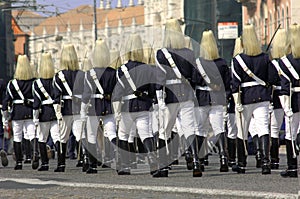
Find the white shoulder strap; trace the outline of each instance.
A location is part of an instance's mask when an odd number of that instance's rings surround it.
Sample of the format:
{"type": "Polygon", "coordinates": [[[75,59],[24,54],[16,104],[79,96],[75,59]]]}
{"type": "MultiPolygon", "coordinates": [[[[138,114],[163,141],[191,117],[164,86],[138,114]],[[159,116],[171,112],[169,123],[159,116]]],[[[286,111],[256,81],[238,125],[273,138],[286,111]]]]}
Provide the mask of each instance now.
{"type": "Polygon", "coordinates": [[[286,56],[283,56],[281,59],[290,72],[296,80],[299,80],[299,76],[297,72],[295,70],[291,63],[286,56]]]}
{"type": "Polygon", "coordinates": [[[239,63],[243,69],[248,75],[248,76],[252,78],[261,85],[266,86],[266,83],[254,74],[247,66],[244,61],[241,57],[240,55],[236,55],[235,59],[236,57],[236,59],[239,63]]]}
{"type": "Polygon", "coordinates": [[[71,90],[68,84],[62,71],[59,71],[58,74],[59,79],[61,80],[68,94],[68,95],[72,97],[73,95],[71,90]]]}
{"type": "Polygon", "coordinates": [[[123,64],[121,67],[121,69],[125,76],[129,84],[133,91],[136,91],[137,89],[128,71],[127,67],[123,64]]]}
{"type": "Polygon", "coordinates": [[[90,72],[90,74],[93,79],[96,86],[100,93],[101,94],[103,95],[104,93],[104,91],[97,77],[96,72],[94,69],[91,69],[90,72]]]}
{"type": "Polygon", "coordinates": [[[197,68],[199,71],[201,75],[208,84],[212,83],[211,82],[204,69],[202,64],[201,63],[200,59],[198,57],[196,60],[197,68]]]}
{"type": "Polygon", "coordinates": [[[25,99],[24,96],[21,91],[17,83],[17,80],[15,79],[13,79],[12,82],[13,85],[21,99],[24,100],[25,99]]]}
{"type": "Polygon", "coordinates": [[[162,48],[161,50],[163,53],[165,57],[168,61],[171,67],[175,73],[177,77],[177,78],[181,79],[181,75],[182,76],[172,57],[171,55],[166,48],[162,48]]]}
{"type": "Polygon", "coordinates": [[[279,65],[278,61],[274,60],[272,60],[272,62],[278,72],[278,74],[284,76],[289,82],[290,80],[290,79],[281,69],[279,65]]]}
{"type": "Polygon", "coordinates": [[[52,98],[51,97],[45,89],[40,79],[37,79],[36,82],[38,86],[38,87],[45,97],[47,99],[52,100],[52,98]]]}

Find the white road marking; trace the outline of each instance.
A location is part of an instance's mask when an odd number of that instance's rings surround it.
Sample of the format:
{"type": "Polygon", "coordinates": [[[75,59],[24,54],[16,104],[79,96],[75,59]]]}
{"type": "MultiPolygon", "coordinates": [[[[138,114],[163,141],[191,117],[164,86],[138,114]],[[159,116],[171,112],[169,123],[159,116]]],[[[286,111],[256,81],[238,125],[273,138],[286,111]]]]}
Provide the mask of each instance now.
{"type": "Polygon", "coordinates": [[[183,193],[196,194],[212,196],[227,196],[242,197],[277,198],[285,198],[283,199],[292,198],[298,198],[297,194],[278,193],[270,192],[244,191],[236,190],[209,189],[180,187],[153,186],[130,185],[116,184],[111,184],[89,183],[65,182],[61,182],[52,180],[46,181],[38,179],[24,178],[1,178],[0,182],[13,181],[19,183],[34,185],[55,185],[67,187],[91,188],[113,189],[126,190],[154,191],[158,192],[179,193],[183,193]]]}

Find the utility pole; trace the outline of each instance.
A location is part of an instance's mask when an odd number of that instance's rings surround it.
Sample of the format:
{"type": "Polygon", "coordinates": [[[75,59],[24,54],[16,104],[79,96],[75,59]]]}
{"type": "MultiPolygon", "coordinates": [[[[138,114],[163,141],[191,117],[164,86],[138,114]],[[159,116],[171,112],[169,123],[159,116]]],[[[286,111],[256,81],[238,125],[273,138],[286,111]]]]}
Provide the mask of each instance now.
{"type": "Polygon", "coordinates": [[[97,11],[96,6],[97,8],[96,4],[96,0],[94,0],[94,27],[95,41],[97,40],[97,11]]]}

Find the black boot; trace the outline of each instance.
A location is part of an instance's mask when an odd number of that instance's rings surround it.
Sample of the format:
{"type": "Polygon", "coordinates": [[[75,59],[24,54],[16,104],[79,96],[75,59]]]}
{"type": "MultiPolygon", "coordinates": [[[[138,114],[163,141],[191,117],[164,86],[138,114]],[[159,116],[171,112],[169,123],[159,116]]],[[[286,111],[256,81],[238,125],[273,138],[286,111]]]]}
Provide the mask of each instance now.
{"type": "Polygon", "coordinates": [[[66,150],[66,143],[61,143],[61,145],[59,141],[58,140],[55,144],[57,149],[57,153],[58,161],[57,168],[53,171],[56,172],[65,172],[65,166],[66,150]],[[62,146],[62,150],[61,148],[62,146]]]}
{"type": "Polygon", "coordinates": [[[113,150],[111,142],[110,142],[108,137],[104,137],[104,161],[102,167],[103,168],[109,168],[111,167],[112,157],[112,152],[113,150]]]}
{"type": "Polygon", "coordinates": [[[16,159],[16,167],[15,165],[14,170],[22,170],[22,149],[21,142],[13,142],[14,146],[14,150],[16,159]]]}
{"type": "Polygon", "coordinates": [[[238,165],[236,170],[235,171],[239,173],[245,173],[247,163],[246,159],[247,160],[246,152],[247,148],[247,139],[245,142],[241,139],[237,138],[237,151],[238,165]]]}
{"type": "Polygon", "coordinates": [[[261,168],[262,160],[261,150],[260,148],[258,135],[256,135],[252,137],[253,142],[254,152],[256,160],[256,168],[261,168]]]}
{"type": "Polygon", "coordinates": [[[24,164],[31,164],[32,156],[32,151],[31,144],[30,140],[25,139],[23,140],[24,146],[25,157],[24,164]]]}
{"type": "Polygon", "coordinates": [[[83,148],[83,159],[82,172],[86,172],[88,170],[89,166],[89,158],[87,149],[83,148]]]}
{"type": "Polygon", "coordinates": [[[192,151],[190,146],[187,140],[186,139],[187,144],[186,142],[186,147],[187,147],[185,151],[185,157],[187,168],[188,170],[192,170],[193,168],[193,162],[192,151]]]}
{"type": "Polygon", "coordinates": [[[226,138],[225,133],[221,133],[219,136],[217,143],[218,151],[219,149],[220,161],[220,172],[228,172],[228,162],[226,148],[227,148],[226,145],[227,141],[226,143],[226,138]]]}
{"type": "Polygon", "coordinates": [[[287,162],[288,168],[286,170],[281,172],[280,175],[283,177],[298,177],[297,164],[297,157],[293,157],[293,150],[292,141],[288,140],[285,140],[286,144],[286,146],[287,162]]]}
{"type": "MultiPolygon", "coordinates": [[[[201,136],[197,136],[196,134],[197,144],[198,150],[198,154],[203,155],[205,154],[205,151],[203,143],[204,143],[205,139],[205,137],[201,136]]],[[[200,157],[202,158],[199,158],[200,167],[202,172],[204,172],[205,168],[204,169],[205,161],[204,163],[205,158],[204,157],[200,157]]]]}
{"type": "Polygon", "coordinates": [[[46,144],[47,143],[39,142],[39,146],[41,159],[41,167],[37,170],[40,171],[48,171],[49,169],[49,161],[47,153],[47,149],[46,144]]]}
{"type": "Polygon", "coordinates": [[[169,166],[167,155],[167,153],[166,146],[167,148],[165,140],[159,139],[158,143],[159,159],[159,167],[157,171],[153,173],[153,177],[168,177],[168,164],[169,166]]]}
{"type": "Polygon", "coordinates": [[[154,139],[152,138],[147,138],[143,141],[144,145],[144,146],[148,156],[148,161],[150,169],[150,173],[151,175],[155,173],[158,169],[157,155],[155,151],[154,150],[154,139]]]}
{"type": "Polygon", "coordinates": [[[262,174],[271,174],[270,159],[270,136],[268,135],[264,135],[259,138],[259,140],[261,153],[262,165],[261,164],[262,170],[262,174]]]}
{"type": "Polygon", "coordinates": [[[38,170],[39,164],[39,159],[38,144],[38,140],[37,138],[33,138],[35,139],[31,140],[31,144],[33,151],[32,165],[32,169],[36,170],[37,168],[38,170]]]}
{"type": "Polygon", "coordinates": [[[193,169],[192,167],[193,171],[193,177],[201,177],[202,175],[202,170],[201,170],[198,156],[198,152],[197,141],[196,135],[190,135],[187,139],[187,144],[189,145],[192,152],[192,159],[193,165],[192,163],[193,169]]]}
{"type": "Polygon", "coordinates": [[[135,142],[131,143],[128,143],[129,147],[129,151],[130,153],[129,152],[130,165],[131,169],[137,169],[136,153],[136,147],[135,142]]]}
{"type": "Polygon", "coordinates": [[[83,155],[82,144],[78,144],[80,143],[76,141],[76,146],[77,154],[77,158],[79,158],[77,162],[76,167],[82,167],[83,165],[83,155]]]}
{"type": "Polygon", "coordinates": [[[231,167],[235,166],[236,164],[236,139],[232,139],[227,137],[228,158],[228,166],[231,167]]]}
{"type": "Polygon", "coordinates": [[[171,134],[171,141],[172,139],[170,147],[171,149],[171,165],[178,165],[179,163],[178,159],[179,155],[178,157],[179,143],[179,137],[178,133],[172,131],[171,134]]]}
{"type": "Polygon", "coordinates": [[[86,172],[88,174],[98,173],[97,172],[97,158],[95,157],[97,153],[97,148],[96,144],[94,144],[88,143],[88,149],[89,163],[89,167],[86,172]]]}
{"type": "Polygon", "coordinates": [[[121,164],[120,165],[120,169],[118,171],[118,175],[130,175],[130,161],[129,159],[130,155],[128,141],[119,140],[119,151],[121,164]]]}
{"type": "Polygon", "coordinates": [[[271,160],[271,169],[278,169],[279,167],[279,138],[271,138],[271,146],[270,150],[271,160]]]}

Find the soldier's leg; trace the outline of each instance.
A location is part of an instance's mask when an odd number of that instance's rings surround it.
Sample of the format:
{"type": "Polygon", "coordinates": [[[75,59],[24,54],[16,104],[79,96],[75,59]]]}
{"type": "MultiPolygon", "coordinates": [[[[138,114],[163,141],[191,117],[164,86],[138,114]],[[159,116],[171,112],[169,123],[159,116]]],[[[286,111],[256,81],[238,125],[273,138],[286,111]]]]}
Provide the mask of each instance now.
{"type": "Polygon", "coordinates": [[[14,133],[13,136],[14,141],[13,144],[16,160],[16,164],[14,168],[16,170],[21,170],[22,168],[22,158],[23,160],[22,147],[21,145],[22,139],[23,125],[24,121],[22,120],[14,121],[13,119],[12,124],[12,129],[14,133]]]}
{"type": "Polygon", "coordinates": [[[46,142],[49,135],[50,128],[51,124],[51,122],[40,122],[39,125],[38,133],[39,137],[38,142],[40,152],[41,162],[41,167],[37,170],[40,171],[48,171],[49,169],[49,160],[47,152],[46,142]]]}

